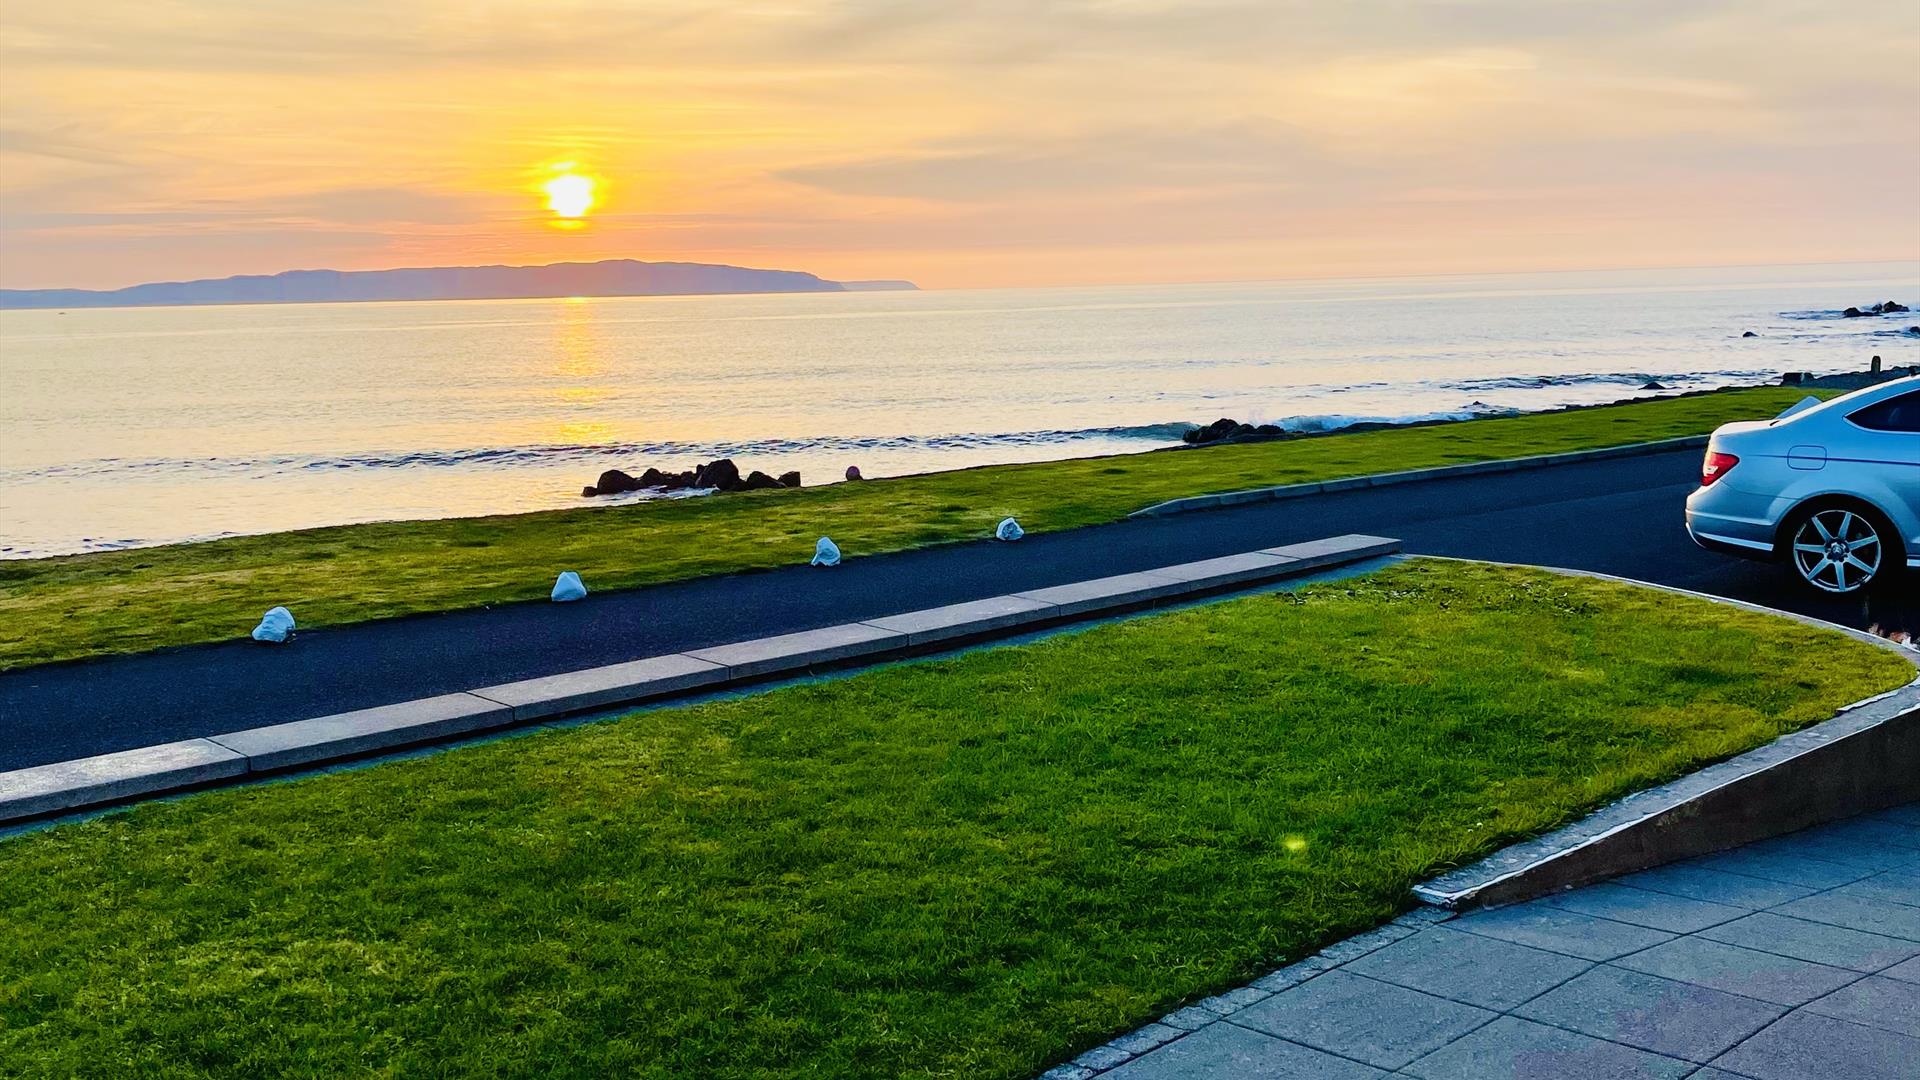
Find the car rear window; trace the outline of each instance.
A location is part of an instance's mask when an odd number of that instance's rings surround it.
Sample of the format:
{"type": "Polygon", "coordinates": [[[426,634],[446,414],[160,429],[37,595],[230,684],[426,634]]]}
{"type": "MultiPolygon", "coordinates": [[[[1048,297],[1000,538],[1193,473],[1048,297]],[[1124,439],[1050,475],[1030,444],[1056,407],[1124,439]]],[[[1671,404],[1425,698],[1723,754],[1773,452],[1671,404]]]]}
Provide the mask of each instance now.
{"type": "Polygon", "coordinates": [[[1850,414],[1849,420],[1859,426],[1873,430],[1912,433],[1920,433],[1920,391],[1913,391],[1879,402],[1850,414]]]}

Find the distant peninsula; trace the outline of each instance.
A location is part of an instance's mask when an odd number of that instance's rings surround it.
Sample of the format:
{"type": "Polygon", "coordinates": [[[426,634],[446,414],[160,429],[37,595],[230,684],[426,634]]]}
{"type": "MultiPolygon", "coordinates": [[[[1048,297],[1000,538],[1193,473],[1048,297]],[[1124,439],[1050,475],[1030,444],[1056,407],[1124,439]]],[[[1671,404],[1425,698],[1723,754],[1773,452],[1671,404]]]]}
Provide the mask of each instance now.
{"type": "Polygon", "coordinates": [[[864,291],[879,289],[912,290],[917,286],[907,281],[836,282],[806,272],[747,268],[726,265],[618,259],[587,263],[559,263],[547,265],[416,268],[369,271],[299,270],[275,274],[138,285],[116,290],[49,289],[0,291],[0,309],[29,309],[240,304],[543,298],[864,291]]]}

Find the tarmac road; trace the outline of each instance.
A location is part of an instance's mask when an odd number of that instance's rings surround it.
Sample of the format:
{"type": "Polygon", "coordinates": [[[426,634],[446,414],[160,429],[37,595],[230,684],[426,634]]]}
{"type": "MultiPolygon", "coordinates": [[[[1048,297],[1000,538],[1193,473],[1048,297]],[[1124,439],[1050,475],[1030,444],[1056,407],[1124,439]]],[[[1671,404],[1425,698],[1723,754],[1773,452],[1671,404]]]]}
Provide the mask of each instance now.
{"type": "MultiPolygon", "coordinates": [[[[1862,628],[1874,624],[1920,630],[1920,606],[1908,592],[1865,599],[1830,598],[1799,586],[1779,567],[1710,554],[1691,543],[1682,525],[1683,500],[1697,482],[1700,450],[1681,451],[1352,491],[1036,535],[1012,545],[987,541],[855,558],[830,571],[804,566],[593,595],[578,604],[531,603],[302,632],[289,648],[263,648],[245,640],[0,673],[0,771],[394,702],[582,668],[1346,533],[1399,537],[1411,552],[1601,571],[1755,602],[1862,628]]],[[[258,612],[235,612],[236,636],[250,630],[258,612]]]]}

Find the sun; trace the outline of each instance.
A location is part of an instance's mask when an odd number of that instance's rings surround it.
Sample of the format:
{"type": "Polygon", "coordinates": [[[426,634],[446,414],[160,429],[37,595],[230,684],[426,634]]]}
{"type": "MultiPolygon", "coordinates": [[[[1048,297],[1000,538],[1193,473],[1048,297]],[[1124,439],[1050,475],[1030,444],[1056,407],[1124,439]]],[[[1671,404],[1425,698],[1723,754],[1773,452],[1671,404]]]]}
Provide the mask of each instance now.
{"type": "Polygon", "coordinates": [[[586,217],[597,203],[597,182],[593,177],[579,172],[571,162],[555,166],[557,173],[540,186],[547,197],[547,207],[560,221],[577,223],[586,217]]]}

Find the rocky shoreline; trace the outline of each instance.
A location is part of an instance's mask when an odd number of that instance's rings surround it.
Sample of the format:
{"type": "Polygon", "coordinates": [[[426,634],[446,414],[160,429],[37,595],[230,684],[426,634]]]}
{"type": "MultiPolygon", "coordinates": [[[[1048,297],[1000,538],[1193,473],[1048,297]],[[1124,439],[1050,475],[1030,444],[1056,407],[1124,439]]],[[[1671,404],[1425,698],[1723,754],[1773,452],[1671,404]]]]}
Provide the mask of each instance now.
{"type": "Polygon", "coordinates": [[[801,474],[794,470],[775,477],[756,469],[743,477],[737,464],[730,459],[724,458],[681,472],[666,472],[649,466],[638,478],[618,469],[603,472],[594,484],[583,488],[582,497],[593,497],[647,490],[671,491],[688,490],[708,490],[727,492],[797,488],[801,487],[801,474]]]}

